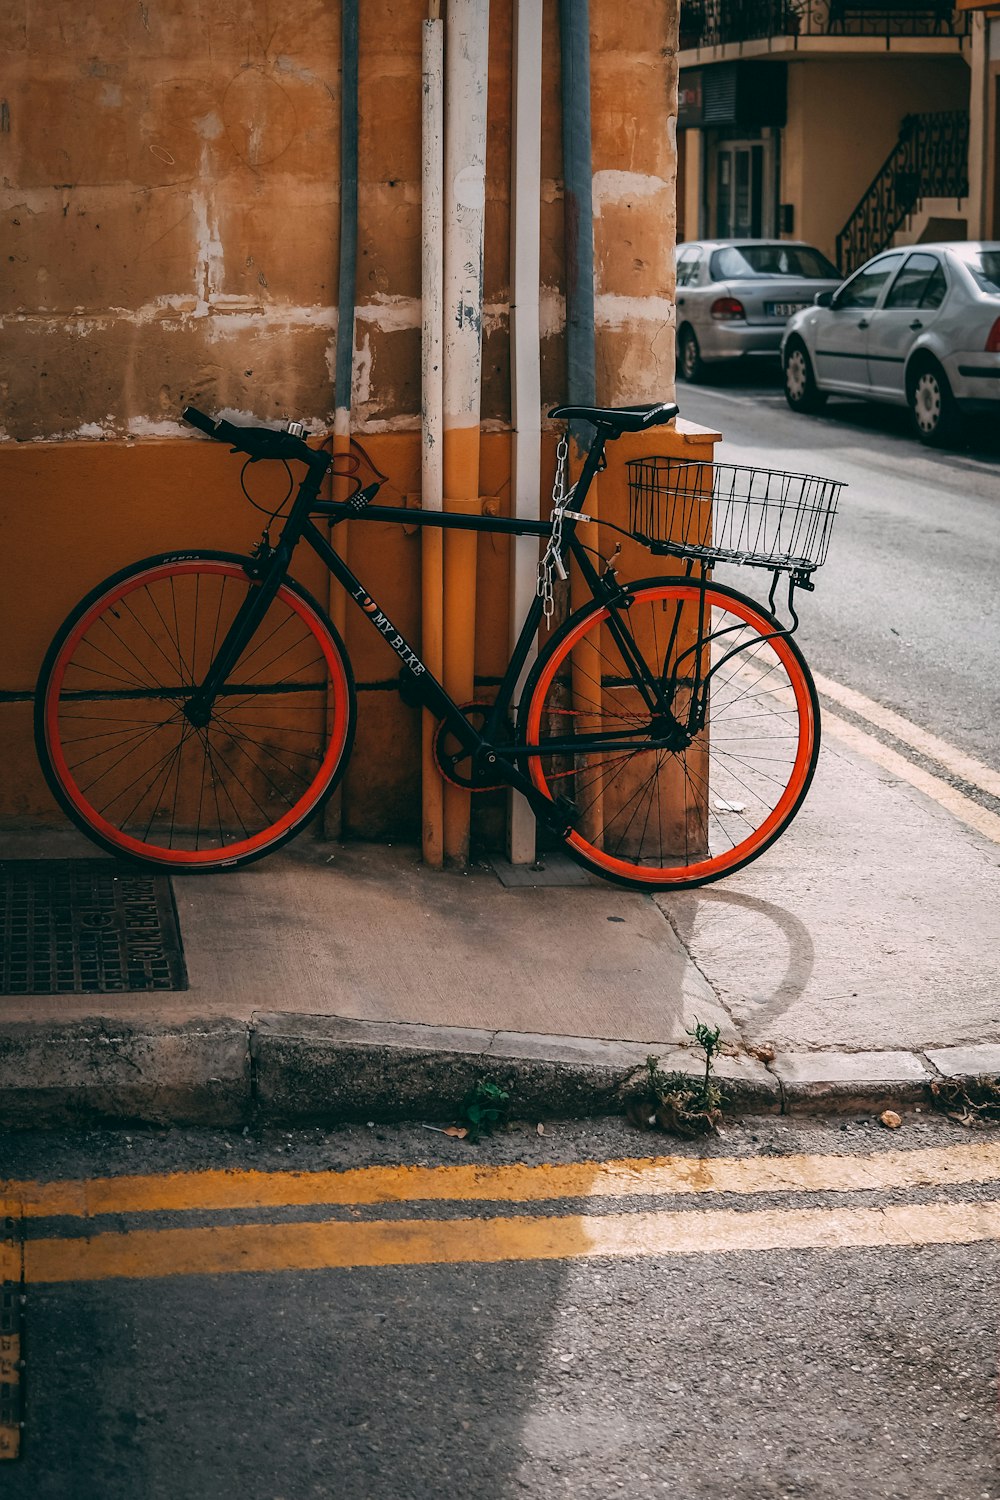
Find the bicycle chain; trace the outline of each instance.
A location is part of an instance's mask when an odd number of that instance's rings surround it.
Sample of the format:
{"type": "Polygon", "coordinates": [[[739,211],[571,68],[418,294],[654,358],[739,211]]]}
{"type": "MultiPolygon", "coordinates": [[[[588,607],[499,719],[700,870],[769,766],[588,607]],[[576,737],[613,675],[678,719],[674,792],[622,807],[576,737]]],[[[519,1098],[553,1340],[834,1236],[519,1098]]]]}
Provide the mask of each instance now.
{"type": "Polygon", "coordinates": [[[552,530],[544,554],[539,562],[536,586],[536,595],[543,600],[543,615],[549,628],[555,607],[553,574],[558,573],[560,580],[565,581],[567,574],[562,558],[562,538],[563,516],[574,493],[576,485],[566,490],[566,476],[568,452],[568,440],[564,434],[557,444],[556,467],[552,492],[552,530]]]}

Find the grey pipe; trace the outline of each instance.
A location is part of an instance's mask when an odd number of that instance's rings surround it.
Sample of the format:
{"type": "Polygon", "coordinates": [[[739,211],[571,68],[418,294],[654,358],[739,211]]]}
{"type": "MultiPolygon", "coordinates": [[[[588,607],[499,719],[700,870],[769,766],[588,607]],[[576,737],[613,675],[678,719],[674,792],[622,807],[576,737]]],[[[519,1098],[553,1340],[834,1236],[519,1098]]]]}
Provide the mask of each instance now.
{"type": "Polygon", "coordinates": [[[335,406],[338,413],[347,412],[347,418],[344,430],[348,430],[352,398],[358,211],[358,0],[342,0],[342,29],[340,232],[337,336],[335,370],[335,406]]]}
{"type": "MultiPolygon", "coordinates": [[[[591,128],[589,0],[560,0],[560,27],[566,290],[567,404],[590,405],[596,404],[593,206],[591,128]]],[[[591,434],[588,424],[573,424],[571,428],[580,453],[588,445],[591,434]]]]}

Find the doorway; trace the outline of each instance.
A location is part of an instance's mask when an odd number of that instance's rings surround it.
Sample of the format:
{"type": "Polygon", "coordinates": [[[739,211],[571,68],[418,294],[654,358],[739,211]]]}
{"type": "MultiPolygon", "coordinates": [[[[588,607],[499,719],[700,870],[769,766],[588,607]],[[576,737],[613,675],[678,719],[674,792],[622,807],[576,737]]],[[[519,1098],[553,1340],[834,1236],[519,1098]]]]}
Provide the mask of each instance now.
{"type": "Polygon", "coordinates": [[[764,150],[762,143],[728,143],[718,147],[716,157],[716,221],[715,236],[719,238],[760,238],[762,234],[763,216],[764,150]]]}
{"type": "Polygon", "coordinates": [[[753,136],[731,139],[715,137],[706,166],[706,214],[708,234],[714,238],[769,238],[775,233],[776,201],[776,133],[767,130],[753,136]]]}

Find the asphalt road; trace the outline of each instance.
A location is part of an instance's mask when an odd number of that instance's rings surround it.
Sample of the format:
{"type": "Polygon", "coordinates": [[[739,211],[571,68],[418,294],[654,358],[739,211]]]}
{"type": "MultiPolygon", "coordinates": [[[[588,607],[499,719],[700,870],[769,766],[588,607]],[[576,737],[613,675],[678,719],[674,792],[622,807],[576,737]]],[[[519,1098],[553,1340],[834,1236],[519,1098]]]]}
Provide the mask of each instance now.
{"type": "MultiPolygon", "coordinates": [[[[1000,767],[1000,501],[1000,432],[981,424],[959,451],[927,450],[909,435],[906,412],[863,402],[832,399],[821,416],[794,415],[786,406],[777,365],[723,373],[704,386],[678,386],[681,415],[723,433],[718,460],[817,474],[846,481],[826,566],[818,572],[816,593],[801,597],[800,641],[812,666],[994,767],[1000,767]]],[[[731,581],[745,588],[749,570],[729,570],[731,581]]],[[[752,575],[756,595],[766,597],[766,575],[752,575]]]]}
{"type": "Polygon", "coordinates": [[[0,1464],[3,1500],[448,1500],[686,1496],[694,1500],[997,1500],[1000,1136],[916,1115],[893,1133],[874,1123],[742,1122],[703,1149],[640,1134],[620,1120],[537,1132],[530,1123],[476,1147],[418,1127],[233,1135],[190,1131],[9,1137],[0,1144],[0,1169],[27,1268],[23,1456],[0,1464]],[[606,1165],[653,1151],[676,1155],[674,1164],[606,1165]]]}

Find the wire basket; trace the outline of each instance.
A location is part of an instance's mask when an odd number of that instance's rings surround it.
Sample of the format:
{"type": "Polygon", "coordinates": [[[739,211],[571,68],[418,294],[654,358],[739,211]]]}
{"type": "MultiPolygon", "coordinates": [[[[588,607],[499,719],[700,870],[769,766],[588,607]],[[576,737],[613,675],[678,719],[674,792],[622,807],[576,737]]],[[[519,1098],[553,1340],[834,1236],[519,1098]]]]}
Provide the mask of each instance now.
{"type": "Polygon", "coordinates": [[[752,467],[652,457],[628,461],[631,534],[651,550],[710,563],[727,562],[800,573],[811,572],[825,561],[842,483],[815,476],[752,467]]]}

